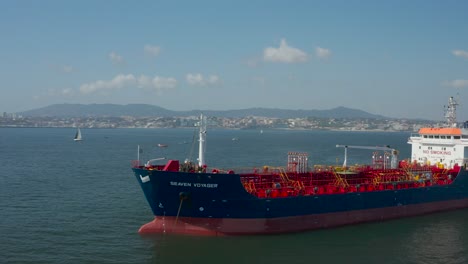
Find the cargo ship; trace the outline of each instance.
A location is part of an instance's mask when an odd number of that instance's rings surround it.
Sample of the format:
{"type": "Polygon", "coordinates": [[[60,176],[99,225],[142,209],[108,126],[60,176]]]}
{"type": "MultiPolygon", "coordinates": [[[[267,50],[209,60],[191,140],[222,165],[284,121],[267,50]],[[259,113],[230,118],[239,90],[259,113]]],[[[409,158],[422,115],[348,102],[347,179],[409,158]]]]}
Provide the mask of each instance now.
{"type": "Polygon", "coordinates": [[[199,153],[197,162],[172,160],[159,164],[162,159],[152,159],[143,164],[140,160],[132,161],[132,169],[154,214],[154,219],[139,229],[139,234],[151,234],[234,235],[275,234],[295,232],[413,216],[468,207],[468,172],[466,168],[468,157],[468,122],[459,128],[456,119],[457,101],[451,96],[445,111],[446,123],[438,127],[421,128],[409,137],[408,142],[411,146],[411,157],[398,161],[398,151],[388,146],[370,146],[336,145],[344,150],[345,156],[343,165],[337,166],[310,165],[307,153],[289,151],[285,167],[264,166],[260,169],[245,170],[210,168],[205,164],[206,118],[201,116],[198,129],[199,153]],[[373,150],[369,164],[347,166],[347,151],[350,147],[373,150]]]}

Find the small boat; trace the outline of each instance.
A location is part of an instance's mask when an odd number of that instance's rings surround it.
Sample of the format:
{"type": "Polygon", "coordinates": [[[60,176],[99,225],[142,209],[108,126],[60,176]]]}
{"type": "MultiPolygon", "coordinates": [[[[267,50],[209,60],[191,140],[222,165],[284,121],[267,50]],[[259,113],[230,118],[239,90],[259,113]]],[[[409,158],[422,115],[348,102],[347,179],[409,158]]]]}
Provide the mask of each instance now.
{"type": "Polygon", "coordinates": [[[74,140],[75,141],[81,141],[83,140],[82,137],[80,128],[78,128],[75,135],[74,140]]]}
{"type": "Polygon", "coordinates": [[[161,148],[165,148],[169,146],[165,144],[158,144],[157,146],[161,148]]]}

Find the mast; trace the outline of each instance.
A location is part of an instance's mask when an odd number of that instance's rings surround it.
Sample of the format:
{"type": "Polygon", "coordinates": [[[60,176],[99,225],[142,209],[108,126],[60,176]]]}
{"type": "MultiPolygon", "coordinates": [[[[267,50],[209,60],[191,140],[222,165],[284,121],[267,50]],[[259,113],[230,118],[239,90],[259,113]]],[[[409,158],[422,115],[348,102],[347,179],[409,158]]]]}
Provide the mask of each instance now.
{"type": "Polygon", "coordinates": [[[450,96],[448,105],[445,110],[445,115],[447,122],[447,126],[450,127],[456,128],[457,127],[456,112],[456,107],[458,104],[454,98],[450,96]]]}
{"type": "Polygon", "coordinates": [[[138,167],[140,164],[140,154],[142,150],[140,149],[140,145],[138,145],[137,151],[137,155],[138,167]]]}
{"type": "Polygon", "coordinates": [[[205,156],[206,136],[206,117],[203,116],[203,114],[200,115],[199,130],[199,155],[198,159],[199,163],[199,167],[203,167],[205,164],[205,156]]]}

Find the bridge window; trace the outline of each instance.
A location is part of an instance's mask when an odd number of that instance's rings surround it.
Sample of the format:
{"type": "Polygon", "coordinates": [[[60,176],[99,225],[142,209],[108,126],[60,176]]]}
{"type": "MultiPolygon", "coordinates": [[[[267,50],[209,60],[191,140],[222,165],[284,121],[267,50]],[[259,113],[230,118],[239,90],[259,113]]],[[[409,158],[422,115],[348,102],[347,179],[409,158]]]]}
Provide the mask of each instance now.
{"type": "Polygon", "coordinates": [[[460,139],[460,136],[454,136],[454,139],[460,139]]]}
{"type": "Polygon", "coordinates": [[[427,138],[427,135],[423,135],[423,138],[427,138]]]}
{"type": "Polygon", "coordinates": [[[434,138],[439,139],[439,136],[437,135],[435,135],[434,138]]]}

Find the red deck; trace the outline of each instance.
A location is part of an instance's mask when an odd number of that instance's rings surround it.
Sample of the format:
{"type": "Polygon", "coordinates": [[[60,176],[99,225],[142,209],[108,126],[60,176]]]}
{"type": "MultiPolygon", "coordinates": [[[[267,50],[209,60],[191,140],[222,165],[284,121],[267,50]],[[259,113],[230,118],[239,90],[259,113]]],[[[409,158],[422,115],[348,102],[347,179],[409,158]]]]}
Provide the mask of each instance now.
{"type": "Polygon", "coordinates": [[[356,167],[344,170],[339,167],[325,167],[316,166],[313,172],[298,173],[293,171],[288,171],[278,168],[271,169],[265,166],[261,172],[256,170],[252,173],[245,173],[239,175],[246,191],[260,198],[277,198],[304,195],[315,195],[380,191],[397,189],[422,188],[427,186],[451,184],[460,170],[458,166],[449,170],[440,168],[436,166],[405,166],[405,164],[400,164],[400,169],[375,169],[368,166],[356,167]]]}

